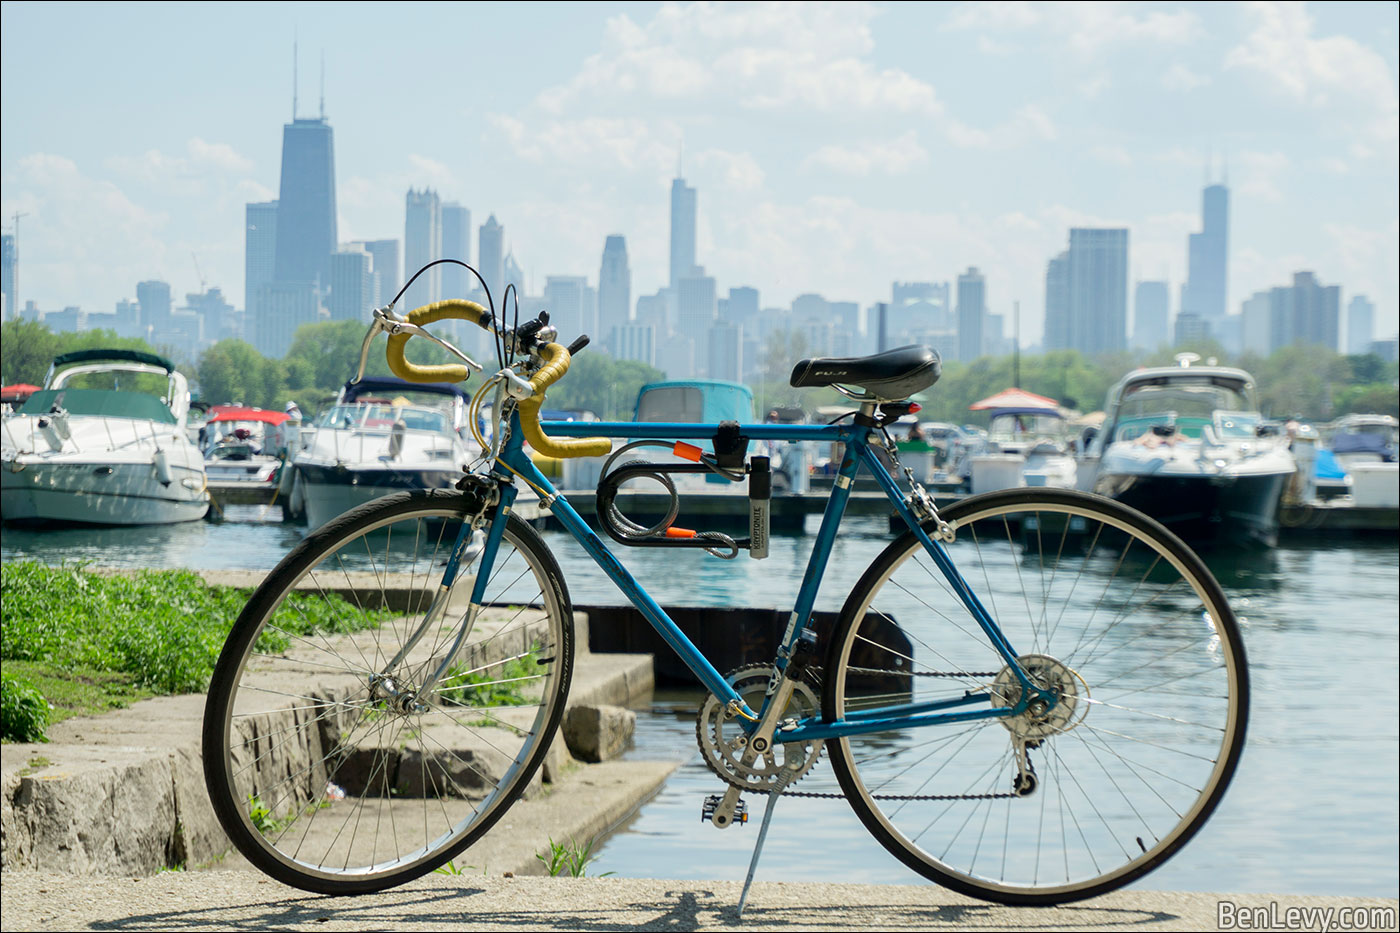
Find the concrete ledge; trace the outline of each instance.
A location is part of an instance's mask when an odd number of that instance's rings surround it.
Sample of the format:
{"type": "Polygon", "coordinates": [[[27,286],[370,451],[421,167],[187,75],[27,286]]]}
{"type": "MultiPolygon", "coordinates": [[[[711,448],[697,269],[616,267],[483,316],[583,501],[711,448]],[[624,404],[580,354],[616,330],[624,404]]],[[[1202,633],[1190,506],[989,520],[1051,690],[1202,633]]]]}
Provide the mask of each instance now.
{"type": "MultiPolygon", "coordinates": [[[[19,744],[0,746],[0,865],[7,869],[147,875],[172,866],[197,866],[217,861],[231,848],[214,815],[204,785],[200,751],[204,695],[152,698],[103,716],[69,719],[52,727],[48,744],[19,744]]],[[[652,659],[646,655],[595,655],[587,650],[587,618],[579,614],[573,683],[567,707],[604,704],[626,705],[650,694],[652,659]]],[[[590,838],[616,818],[623,800],[629,809],[657,789],[670,768],[658,777],[645,768],[640,780],[616,780],[618,798],[591,808],[586,798],[574,801],[574,835],[590,838]]],[[[582,778],[560,732],[544,767],[543,780],[557,784],[582,778]]],[[[529,869],[536,849],[530,848],[511,868],[529,869]]],[[[529,846],[547,846],[548,832],[529,840],[529,846]]]]}

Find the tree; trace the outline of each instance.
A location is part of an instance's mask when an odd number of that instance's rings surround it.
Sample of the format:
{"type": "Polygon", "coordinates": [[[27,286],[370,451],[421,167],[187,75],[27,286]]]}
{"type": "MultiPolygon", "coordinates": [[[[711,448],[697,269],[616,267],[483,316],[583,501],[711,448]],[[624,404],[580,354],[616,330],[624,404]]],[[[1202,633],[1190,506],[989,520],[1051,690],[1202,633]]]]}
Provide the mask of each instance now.
{"type": "Polygon", "coordinates": [[[169,357],[171,353],[161,348],[155,348],[141,338],[119,337],[114,331],[103,329],[79,332],[53,332],[44,323],[28,320],[16,320],[0,324],[0,372],[6,385],[20,382],[34,384],[41,383],[53,359],[61,354],[86,349],[131,349],[169,357]]]}
{"type": "Polygon", "coordinates": [[[630,421],[633,416],[636,399],[643,385],[663,379],[664,375],[660,370],[637,361],[614,360],[602,352],[584,352],[574,359],[566,377],[550,390],[546,407],[558,409],[584,409],[596,412],[605,420],[630,421]]]}
{"type": "Polygon", "coordinates": [[[197,371],[202,400],[211,404],[239,403],[264,408],[281,408],[285,401],[286,385],[285,370],[280,361],[267,359],[249,344],[241,340],[230,338],[218,342],[210,347],[202,354],[197,371]]]}

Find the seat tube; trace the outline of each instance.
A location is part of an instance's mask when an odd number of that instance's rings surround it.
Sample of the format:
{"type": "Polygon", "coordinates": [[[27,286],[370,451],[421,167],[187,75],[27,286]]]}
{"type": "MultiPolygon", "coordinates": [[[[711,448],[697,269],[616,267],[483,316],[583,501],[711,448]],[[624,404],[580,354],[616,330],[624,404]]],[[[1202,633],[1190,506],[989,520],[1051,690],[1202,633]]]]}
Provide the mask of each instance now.
{"type": "Polygon", "coordinates": [[[801,631],[809,620],[843,515],[849,499],[854,479],[860,465],[860,459],[857,450],[865,445],[866,437],[856,436],[844,445],[842,461],[832,488],[795,605],[779,647],[776,665],[780,671],[785,670],[801,631]]]}

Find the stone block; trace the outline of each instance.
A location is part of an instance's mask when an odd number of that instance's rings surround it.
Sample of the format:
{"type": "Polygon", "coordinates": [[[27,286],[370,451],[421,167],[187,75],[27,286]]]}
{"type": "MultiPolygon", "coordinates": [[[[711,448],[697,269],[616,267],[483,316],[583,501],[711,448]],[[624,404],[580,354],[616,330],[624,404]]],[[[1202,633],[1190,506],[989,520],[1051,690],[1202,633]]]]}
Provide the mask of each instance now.
{"type": "Polygon", "coordinates": [[[630,741],[635,729],[636,713],[620,707],[605,705],[574,706],[567,711],[563,725],[564,734],[570,750],[574,757],[587,762],[600,762],[618,757],[630,741]]]}

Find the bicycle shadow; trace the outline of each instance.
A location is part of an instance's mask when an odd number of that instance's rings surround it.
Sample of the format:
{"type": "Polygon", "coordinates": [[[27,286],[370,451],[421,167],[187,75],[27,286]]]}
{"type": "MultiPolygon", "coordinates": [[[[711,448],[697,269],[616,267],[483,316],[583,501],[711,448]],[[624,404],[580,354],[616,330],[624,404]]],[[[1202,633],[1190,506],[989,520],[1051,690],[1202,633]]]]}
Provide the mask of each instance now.
{"type": "Polygon", "coordinates": [[[478,887],[427,891],[399,890],[353,899],[297,894],[255,905],[241,904],[148,913],[90,924],[89,929],[194,931],[215,930],[359,929],[450,930],[692,931],[718,929],[847,929],[926,930],[1006,927],[1007,923],[1039,929],[1132,928],[1179,922],[1182,918],[1175,913],[1111,905],[1071,905],[1054,908],[1011,908],[990,904],[881,903],[864,905],[802,903],[813,894],[809,885],[778,891],[779,897],[766,898],[762,885],[757,887],[742,918],[736,916],[735,895],[706,889],[666,890],[661,898],[615,899],[607,889],[592,892],[561,882],[557,894],[548,883],[515,891],[478,887]],[[516,905],[526,898],[549,901],[528,909],[516,905]]]}

